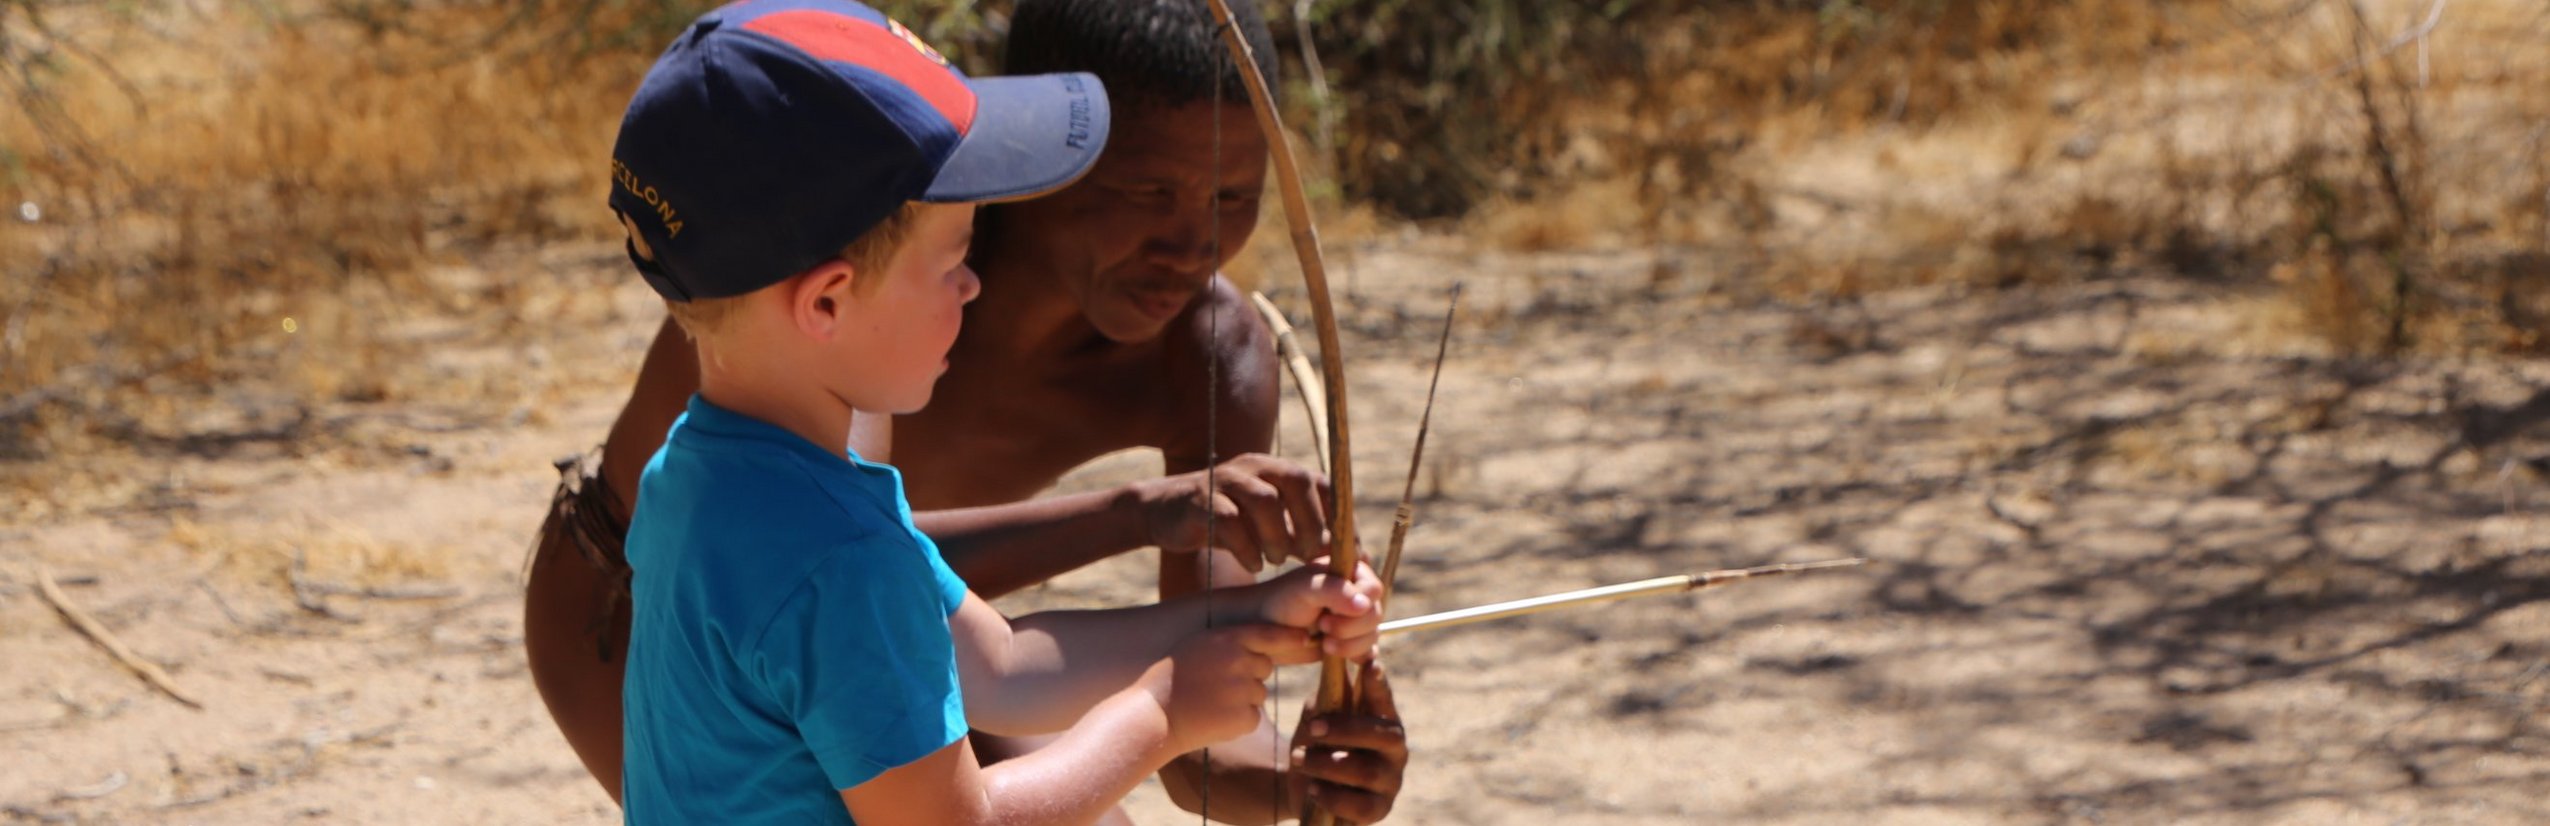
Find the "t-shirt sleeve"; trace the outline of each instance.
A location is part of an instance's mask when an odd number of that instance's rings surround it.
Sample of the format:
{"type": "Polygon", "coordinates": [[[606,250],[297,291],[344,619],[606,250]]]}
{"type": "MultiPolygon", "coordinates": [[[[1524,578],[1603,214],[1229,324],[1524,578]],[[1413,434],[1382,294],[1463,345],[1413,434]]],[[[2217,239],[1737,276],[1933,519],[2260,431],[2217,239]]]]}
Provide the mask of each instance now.
{"type": "Polygon", "coordinates": [[[928,561],[941,592],[944,614],[951,617],[962,606],[969,591],[969,586],[950,568],[934,544],[924,535],[919,539],[926,544],[928,561]]]}
{"type": "Polygon", "coordinates": [[[848,789],[944,748],[967,732],[942,584],[926,551],[906,541],[877,540],[854,543],[832,552],[784,599],[751,652],[750,674],[788,716],[835,789],[848,789]]]}

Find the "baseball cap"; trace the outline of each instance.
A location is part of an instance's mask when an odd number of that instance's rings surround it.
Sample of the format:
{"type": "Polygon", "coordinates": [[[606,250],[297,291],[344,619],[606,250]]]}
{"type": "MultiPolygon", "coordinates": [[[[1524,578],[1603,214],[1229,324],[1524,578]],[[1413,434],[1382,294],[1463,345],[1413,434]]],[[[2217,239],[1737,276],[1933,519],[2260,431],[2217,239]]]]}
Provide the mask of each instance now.
{"type": "Polygon", "coordinates": [[[950,203],[1012,200],[1040,195],[1072,183],[1092,165],[1109,135],[1109,106],[1102,84],[1086,72],[969,79],[910,31],[872,8],[850,0],[743,0],[703,14],[683,32],[651,68],[627,108],[613,149],[610,203],[631,232],[628,252],[649,285],[672,301],[741,295],[784,280],[827,259],[911,201],[950,203]]]}

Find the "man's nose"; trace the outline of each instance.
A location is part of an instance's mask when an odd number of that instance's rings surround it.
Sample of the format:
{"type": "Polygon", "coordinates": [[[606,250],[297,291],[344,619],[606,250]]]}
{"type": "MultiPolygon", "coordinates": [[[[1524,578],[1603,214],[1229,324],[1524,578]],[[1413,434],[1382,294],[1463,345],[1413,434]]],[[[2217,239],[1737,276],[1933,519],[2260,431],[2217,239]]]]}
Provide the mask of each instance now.
{"type": "Polygon", "coordinates": [[[1218,240],[1213,235],[1212,224],[1204,221],[1181,221],[1174,227],[1149,239],[1146,243],[1146,257],[1154,264],[1185,273],[1194,273],[1210,270],[1218,261],[1218,240]]]}

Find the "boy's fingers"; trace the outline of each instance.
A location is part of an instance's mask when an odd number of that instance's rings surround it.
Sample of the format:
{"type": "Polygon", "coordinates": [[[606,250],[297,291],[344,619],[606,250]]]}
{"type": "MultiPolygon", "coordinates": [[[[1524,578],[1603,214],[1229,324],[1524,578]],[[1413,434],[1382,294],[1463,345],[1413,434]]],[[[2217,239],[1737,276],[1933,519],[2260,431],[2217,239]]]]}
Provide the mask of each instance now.
{"type": "Polygon", "coordinates": [[[1250,624],[1231,627],[1223,631],[1227,638],[1248,652],[1266,657],[1275,664],[1286,665],[1317,660],[1318,647],[1305,629],[1273,624],[1250,624]]]}
{"type": "Polygon", "coordinates": [[[1322,634],[1340,638],[1359,638],[1377,634],[1382,618],[1377,612],[1368,612],[1352,615],[1333,612],[1320,618],[1317,624],[1322,634]]]}
{"type": "Polygon", "coordinates": [[[1367,634],[1355,637],[1323,637],[1319,648],[1326,656],[1357,660],[1367,659],[1378,641],[1378,634],[1367,634]]]}
{"type": "Polygon", "coordinates": [[[1362,617],[1370,614],[1374,604],[1373,594],[1370,589],[1359,587],[1358,583],[1331,576],[1323,572],[1316,575],[1312,582],[1313,592],[1320,607],[1329,613],[1341,617],[1362,617]]]}

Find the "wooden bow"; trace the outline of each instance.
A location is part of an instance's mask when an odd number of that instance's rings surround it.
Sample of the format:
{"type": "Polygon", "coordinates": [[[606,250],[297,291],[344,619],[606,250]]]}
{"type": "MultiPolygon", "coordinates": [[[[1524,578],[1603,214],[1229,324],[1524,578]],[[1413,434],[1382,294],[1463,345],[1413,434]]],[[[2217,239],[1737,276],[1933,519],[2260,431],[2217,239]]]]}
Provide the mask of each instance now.
{"type": "MultiPolygon", "coordinates": [[[[1320,347],[1321,379],[1326,391],[1328,429],[1326,450],[1332,487],[1327,506],[1331,524],[1330,567],[1339,576],[1350,576],[1361,560],[1356,528],[1346,383],[1339,335],[1322,253],[1297,162],[1253,50],[1241,32],[1227,0],[1207,0],[1221,36],[1238,69],[1272,159],[1292,244],[1301,267],[1320,347]]],[[[1311,714],[1329,713],[1347,707],[1354,695],[1352,671],[1342,659],[1333,657],[1322,660],[1319,686],[1311,714]]],[[[1305,802],[1301,822],[1307,826],[1332,826],[1335,816],[1305,802]]]]}

